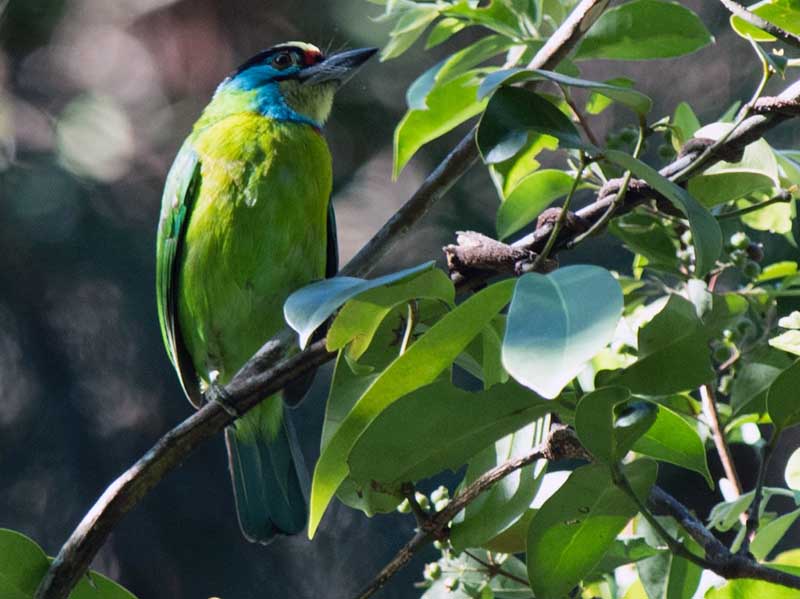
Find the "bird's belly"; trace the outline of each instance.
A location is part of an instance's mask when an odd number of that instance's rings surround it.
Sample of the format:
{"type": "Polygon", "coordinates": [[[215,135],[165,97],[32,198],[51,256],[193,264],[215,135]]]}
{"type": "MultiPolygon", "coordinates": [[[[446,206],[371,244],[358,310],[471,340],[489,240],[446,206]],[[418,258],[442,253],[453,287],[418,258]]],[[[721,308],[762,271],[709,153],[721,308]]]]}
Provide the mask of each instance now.
{"type": "Polygon", "coordinates": [[[202,189],[187,230],[179,287],[179,315],[182,334],[199,375],[207,381],[211,372],[218,371],[221,383],[227,381],[266,341],[284,326],[283,304],[290,293],[314,280],[323,278],[325,271],[328,190],[325,179],[307,175],[302,178],[289,176],[273,169],[269,177],[250,186],[249,194],[242,194],[240,188],[234,197],[212,188],[202,189]]]}

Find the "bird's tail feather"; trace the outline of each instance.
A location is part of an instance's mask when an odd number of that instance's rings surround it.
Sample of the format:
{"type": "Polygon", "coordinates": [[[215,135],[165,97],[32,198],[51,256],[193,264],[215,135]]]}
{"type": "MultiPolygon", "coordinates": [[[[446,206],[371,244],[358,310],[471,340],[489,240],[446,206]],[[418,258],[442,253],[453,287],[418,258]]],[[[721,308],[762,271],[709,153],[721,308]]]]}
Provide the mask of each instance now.
{"type": "Polygon", "coordinates": [[[252,542],[267,543],[279,535],[290,535],[300,533],[306,526],[308,475],[292,425],[279,397],[275,396],[265,401],[226,430],[226,442],[239,522],[244,536],[252,542]]]}

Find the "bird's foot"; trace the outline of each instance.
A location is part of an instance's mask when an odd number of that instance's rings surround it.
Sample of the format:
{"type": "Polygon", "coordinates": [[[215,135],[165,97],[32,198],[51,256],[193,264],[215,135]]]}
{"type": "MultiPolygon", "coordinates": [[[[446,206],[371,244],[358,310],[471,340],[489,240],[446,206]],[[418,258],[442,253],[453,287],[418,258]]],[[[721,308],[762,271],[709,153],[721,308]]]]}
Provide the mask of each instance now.
{"type": "Polygon", "coordinates": [[[229,393],[225,390],[224,386],[216,382],[211,382],[205,394],[207,401],[216,403],[231,416],[238,419],[243,415],[236,407],[233,402],[232,398],[229,393]]]}

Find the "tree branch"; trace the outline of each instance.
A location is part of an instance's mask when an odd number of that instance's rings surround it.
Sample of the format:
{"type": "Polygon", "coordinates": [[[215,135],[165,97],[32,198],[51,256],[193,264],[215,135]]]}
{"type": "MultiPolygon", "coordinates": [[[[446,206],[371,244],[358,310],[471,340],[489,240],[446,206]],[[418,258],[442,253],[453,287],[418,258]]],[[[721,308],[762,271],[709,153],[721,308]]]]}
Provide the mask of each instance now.
{"type": "Polygon", "coordinates": [[[658,487],[654,487],[650,495],[649,500],[654,507],[674,518],[689,535],[703,547],[709,561],[709,569],[727,579],[747,578],[759,580],[795,589],[800,589],[800,577],[759,563],[750,557],[733,554],[680,503],[673,497],[658,487]]]}
{"type": "Polygon", "coordinates": [[[566,427],[557,425],[551,431],[546,441],[533,449],[530,453],[500,465],[486,472],[460,493],[454,497],[444,509],[432,515],[424,528],[419,530],[411,540],[402,547],[394,557],[357,596],[357,599],[367,599],[384,586],[386,582],[407,564],[415,554],[435,539],[445,537],[451,520],[482,493],[504,477],[540,459],[554,460],[568,458],[588,459],[589,455],[580,444],[573,430],[566,427]]]}
{"type": "Polygon", "coordinates": [[[732,0],[720,0],[721,4],[731,13],[757,28],[766,32],[786,43],[800,49],[800,37],[781,28],[755,14],[739,3],[732,0]]]}
{"type": "MultiPolygon", "coordinates": [[[[160,439],[155,446],[108,487],[64,544],[36,591],[35,599],[66,599],[71,590],[85,573],[94,557],[118,522],[168,473],[176,467],[202,443],[223,430],[233,419],[216,403],[209,403],[160,439]]],[[[360,276],[368,274],[401,237],[407,233],[466,171],[476,162],[478,155],[473,128],[426,179],[421,186],[341,271],[341,275],[360,276]]],[[[312,371],[334,357],[325,349],[325,340],[318,341],[300,353],[286,358],[294,344],[295,334],[285,330],[267,343],[240,371],[225,388],[231,403],[239,413],[244,413],[289,383],[312,371]]],[[[606,8],[610,0],[582,0],[571,14],[538,52],[530,64],[531,68],[553,69],[565,57],[606,8]]]]}
{"type": "MultiPolygon", "coordinates": [[[[685,183],[687,178],[684,173],[696,173],[721,161],[734,161],[739,160],[746,146],[761,138],[765,133],[779,124],[799,115],[798,106],[800,102],[800,80],[774,98],[762,98],[753,108],[754,115],[744,120],[726,141],[710,153],[706,152],[712,140],[693,139],[688,142],[677,159],[660,170],[660,174],[680,184],[685,183]]],[[[513,254],[522,256],[512,267],[513,272],[526,272],[544,247],[554,227],[553,219],[540,219],[534,231],[509,245],[507,250],[501,250],[497,244],[506,245],[492,239],[492,246],[484,248],[480,243],[469,248],[474,263],[482,265],[480,269],[451,269],[451,277],[462,290],[476,288],[492,276],[510,271],[508,263],[493,261],[493,256],[506,256],[513,254]]],[[[572,248],[576,239],[599,222],[614,203],[622,185],[622,178],[610,181],[597,192],[595,201],[574,213],[575,226],[567,225],[557,241],[555,249],[572,248]]],[[[629,182],[624,199],[616,207],[614,215],[619,216],[652,199],[663,202],[665,210],[672,210],[672,205],[668,203],[645,181],[634,179],[629,182]]],[[[448,254],[459,251],[459,245],[447,246],[448,254]]]]}

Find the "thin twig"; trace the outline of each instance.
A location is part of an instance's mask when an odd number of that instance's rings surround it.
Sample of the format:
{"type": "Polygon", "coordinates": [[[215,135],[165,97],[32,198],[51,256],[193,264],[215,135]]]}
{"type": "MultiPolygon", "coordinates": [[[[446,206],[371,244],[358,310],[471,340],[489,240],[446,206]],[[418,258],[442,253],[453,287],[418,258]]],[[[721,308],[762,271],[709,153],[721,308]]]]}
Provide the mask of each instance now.
{"type": "Polygon", "coordinates": [[[600,145],[597,138],[594,134],[585,116],[575,103],[568,91],[564,86],[558,86],[566,103],[572,111],[578,123],[585,133],[588,140],[594,146],[599,147],[600,145]]]}
{"type": "Polygon", "coordinates": [[[726,477],[732,485],[737,497],[741,495],[743,491],[740,480],[733,461],[732,455],[720,423],[719,414],[716,403],[715,393],[710,384],[704,384],[699,389],[703,411],[709,425],[717,452],[721,461],[726,477]]]}
{"type": "Polygon", "coordinates": [[[622,471],[617,467],[612,468],[614,474],[615,484],[632,500],[639,510],[639,511],[658,535],[666,544],[671,552],[675,555],[692,562],[705,569],[710,569],[713,565],[703,558],[694,554],[690,551],[678,540],[672,537],[670,533],[664,528],[641,499],[636,494],[622,471]]]}
{"type": "Polygon", "coordinates": [[[786,190],[782,190],[778,194],[767,200],[736,210],[719,214],[717,218],[721,220],[739,217],[760,210],[776,203],[787,203],[792,201],[792,195],[790,191],[786,190]]]}
{"type": "Polygon", "coordinates": [[[673,517],[684,530],[699,544],[703,547],[710,564],[710,570],[727,579],[748,578],[768,582],[789,588],[800,589],[800,576],[796,575],[761,564],[747,556],[733,554],[695,517],[691,514],[687,508],[673,497],[658,487],[653,487],[649,499],[650,503],[673,517]]]}
{"type": "Polygon", "coordinates": [[[469,557],[487,569],[487,574],[491,577],[498,575],[502,576],[526,586],[527,588],[529,585],[529,581],[509,572],[503,570],[501,566],[487,562],[468,550],[463,551],[469,557]]]}
{"type": "MultiPolygon", "coordinates": [[[[566,246],[569,250],[574,247],[586,239],[600,232],[604,229],[615,213],[617,209],[624,201],[632,176],[632,171],[626,171],[619,189],[616,195],[607,209],[602,215],[588,230],[571,240],[566,246]]],[[[647,126],[644,116],[640,116],[638,139],[633,154],[634,159],[639,157],[644,146],[644,141],[646,136],[647,126]]]]}
{"type": "Polygon", "coordinates": [[[758,528],[761,509],[761,504],[763,497],[763,489],[769,464],[778,436],[778,430],[773,430],[771,437],[764,447],[760,458],[758,475],[756,485],[754,489],[753,499],[747,511],[746,532],[739,553],[745,555],[749,553],[749,546],[758,528]]]}
{"type": "Polygon", "coordinates": [[[584,171],[589,164],[586,158],[581,152],[581,161],[567,196],[564,201],[546,244],[542,251],[536,257],[532,266],[532,271],[536,272],[548,257],[555,244],[560,233],[568,217],[571,201],[582,179],[584,171]]]}
{"type": "Polygon", "coordinates": [[[720,0],[721,4],[733,14],[757,28],[762,30],[770,34],[784,42],[797,48],[800,48],[800,37],[781,28],[755,14],[742,5],[732,0],[720,0]]]}
{"type": "Polygon", "coordinates": [[[418,531],[411,540],[402,547],[395,556],[369,583],[357,596],[357,599],[367,599],[384,586],[386,582],[408,563],[413,555],[442,534],[455,516],[482,493],[504,477],[540,459],[546,458],[546,444],[534,449],[526,455],[498,466],[486,472],[460,493],[454,497],[444,509],[431,516],[426,526],[418,531]]]}

